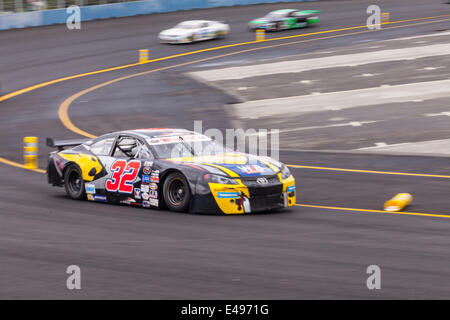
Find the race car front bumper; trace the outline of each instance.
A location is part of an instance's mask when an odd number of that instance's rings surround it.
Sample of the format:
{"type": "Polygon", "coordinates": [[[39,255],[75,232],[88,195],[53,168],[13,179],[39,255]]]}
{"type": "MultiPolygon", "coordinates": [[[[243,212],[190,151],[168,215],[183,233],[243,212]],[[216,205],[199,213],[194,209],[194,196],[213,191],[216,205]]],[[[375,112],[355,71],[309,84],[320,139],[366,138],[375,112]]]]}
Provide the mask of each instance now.
{"type": "Polygon", "coordinates": [[[254,181],[244,180],[237,180],[239,184],[234,185],[228,184],[227,185],[214,183],[208,183],[209,191],[207,195],[200,196],[194,203],[195,207],[193,211],[201,213],[206,213],[219,212],[225,214],[241,214],[268,211],[276,209],[285,208],[295,205],[296,199],[295,181],[292,175],[281,182],[277,174],[275,183],[270,183],[266,185],[257,185],[254,181]]]}

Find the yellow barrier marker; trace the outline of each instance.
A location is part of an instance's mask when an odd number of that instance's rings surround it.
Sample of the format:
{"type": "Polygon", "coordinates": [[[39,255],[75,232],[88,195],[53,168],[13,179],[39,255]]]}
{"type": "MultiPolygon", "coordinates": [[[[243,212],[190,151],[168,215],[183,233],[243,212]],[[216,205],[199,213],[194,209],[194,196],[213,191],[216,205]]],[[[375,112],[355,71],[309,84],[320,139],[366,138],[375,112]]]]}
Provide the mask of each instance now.
{"type": "Polygon", "coordinates": [[[25,137],[24,140],[24,165],[26,169],[36,169],[38,168],[37,157],[38,146],[37,145],[38,141],[38,137],[25,137]]]}
{"type": "Polygon", "coordinates": [[[394,197],[386,202],[385,202],[384,206],[384,210],[387,211],[392,212],[396,212],[400,211],[412,202],[413,198],[411,194],[407,193],[399,193],[394,197]]]}
{"type": "Polygon", "coordinates": [[[383,13],[382,14],[382,23],[389,23],[390,19],[390,14],[389,12],[385,12],[383,13]]]}
{"type": "Polygon", "coordinates": [[[264,41],[265,39],[265,30],[263,29],[257,29],[256,32],[256,41],[264,41]]]}
{"type": "Polygon", "coordinates": [[[148,61],[149,59],[149,50],[147,49],[140,49],[139,52],[139,63],[144,63],[148,61]]]}

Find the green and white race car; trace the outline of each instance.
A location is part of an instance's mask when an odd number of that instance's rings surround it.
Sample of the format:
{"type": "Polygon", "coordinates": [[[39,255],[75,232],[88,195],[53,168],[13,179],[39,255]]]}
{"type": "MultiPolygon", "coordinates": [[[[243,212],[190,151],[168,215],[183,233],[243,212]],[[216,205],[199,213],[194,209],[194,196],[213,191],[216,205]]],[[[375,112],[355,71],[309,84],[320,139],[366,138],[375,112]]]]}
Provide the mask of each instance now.
{"type": "Polygon", "coordinates": [[[281,30],[305,27],[314,24],[318,23],[320,20],[318,14],[321,12],[317,10],[309,10],[287,9],[279,9],[281,10],[276,10],[269,13],[266,16],[250,21],[248,26],[250,30],[263,29],[267,31],[277,31],[281,30]]]}

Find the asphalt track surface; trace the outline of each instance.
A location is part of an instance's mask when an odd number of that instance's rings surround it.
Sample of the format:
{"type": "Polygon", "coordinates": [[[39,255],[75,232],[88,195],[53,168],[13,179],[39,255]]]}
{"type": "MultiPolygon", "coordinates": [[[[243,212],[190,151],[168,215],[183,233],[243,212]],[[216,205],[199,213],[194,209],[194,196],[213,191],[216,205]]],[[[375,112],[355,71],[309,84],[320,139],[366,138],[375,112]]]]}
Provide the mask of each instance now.
{"type": "MultiPolygon", "coordinates": [[[[216,216],[183,214],[69,200],[62,189],[47,186],[44,174],[1,164],[0,222],[0,298],[43,298],[208,299],[397,298],[449,298],[450,254],[448,235],[450,211],[447,199],[450,169],[447,158],[341,154],[290,151],[281,153],[281,161],[295,165],[372,170],[380,173],[335,171],[291,167],[297,181],[298,203],[331,208],[298,206],[282,212],[241,216],[216,216]],[[397,192],[410,192],[415,196],[414,205],[407,209],[411,214],[393,214],[380,212],[383,202],[397,192]],[[65,287],[67,265],[78,264],[82,271],[82,291],[69,291],[65,287]],[[382,272],[382,290],[369,291],[366,287],[366,267],[373,264],[380,265],[382,272]],[[394,175],[385,172],[403,172],[437,175],[442,177],[394,175]],[[360,211],[335,207],[369,209],[360,211]]],[[[82,32],[70,32],[59,26],[0,32],[0,65],[4,93],[60,77],[133,62],[137,55],[137,49],[149,48],[152,56],[157,57],[230,43],[253,40],[245,28],[247,20],[280,6],[276,4],[175,13],[84,23],[82,32]],[[205,17],[230,20],[233,30],[228,39],[178,47],[157,45],[155,38],[157,32],[179,20],[205,17]]],[[[230,96],[184,77],[182,68],[145,75],[141,86],[122,82],[117,87],[116,103],[103,103],[95,91],[75,102],[69,111],[70,118],[80,128],[93,134],[134,127],[169,126],[191,127],[193,119],[203,119],[205,127],[228,128],[229,124],[223,105],[233,101],[230,96]],[[139,98],[144,92],[151,92],[144,98],[139,98]]],[[[67,98],[77,92],[106,81],[133,73],[228,53],[235,48],[155,63],[68,81],[36,90],[0,103],[1,157],[21,163],[21,139],[27,135],[38,135],[41,141],[47,136],[62,138],[79,138],[58,120],[58,107],[67,98]]],[[[447,14],[450,10],[438,1],[328,1],[295,5],[321,10],[324,22],[313,31],[329,30],[365,24],[367,4],[380,4],[398,20],[447,14]]],[[[223,63],[273,57],[341,46],[359,41],[421,34],[449,27],[447,22],[336,38],[246,53],[216,60],[223,63]]],[[[47,149],[41,145],[40,164],[44,166],[47,149]]],[[[282,33],[288,35],[311,31],[299,30],[282,33]]]]}

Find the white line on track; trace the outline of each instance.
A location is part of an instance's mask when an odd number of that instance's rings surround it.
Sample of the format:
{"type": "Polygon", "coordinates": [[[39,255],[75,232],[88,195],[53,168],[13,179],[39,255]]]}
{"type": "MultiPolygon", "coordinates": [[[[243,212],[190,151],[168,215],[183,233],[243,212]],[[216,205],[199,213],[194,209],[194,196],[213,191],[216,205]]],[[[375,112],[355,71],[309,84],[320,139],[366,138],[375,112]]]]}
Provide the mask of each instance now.
{"type": "Polygon", "coordinates": [[[437,81],[432,81],[416,83],[369,88],[353,90],[287,97],[260,100],[248,101],[231,106],[238,117],[245,118],[252,116],[267,117],[284,115],[289,117],[295,114],[304,114],[334,110],[339,110],[351,108],[409,102],[420,100],[427,100],[450,97],[450,80],[441,80],[437,81]]]}
{"type": "Polygon", "coordinates": [[[441,139],[439,140],[434,140],[414,142],[409,142],[393,144],[379,145],[363,148],[355,149],[358,150],[374,151],[387,152],[403,152],[419,154],[441,154],[450,155],[450,139],[441,139]]]}
{"type": "Polygon", "coordinates": [[[415,59],[435,56],[450,55],[450,43],[445,43],[426,46],[419,46],[397,49],[382,50],[367,52],[363,52],[352,54],[340,55],[300,60],[294,60],[261,64],[246,66],[241,66],[217,69],[193,72],[189,73],[206,81],[232,80],[286,73],[297,73],[305,71],[338,67],[346,67],[393,61],[415,60],[415,59]]]}
{"type": "MultiPolygon", "coordinates": [[[[370,124],[378,122],[380,122],[383,120],[376,120],[374,121],[365,121],[341,123],[335,124],[331,124],[319,126],[315,126],[305,127],[295,128],[291,129],[279,130],[279,133],[286,133],[293,132],[310,130],[323,129],[329,128],[344,127],[350,127],[348,126],[356,127],[360,127],[366,124],[370,124]]],[[[249,135],[259,135],[257,136],[265,135],[269,135],[273,132],[259,132],[251,134],[249,135]]]]}
{"type": "Polygon", "coordinates": [[[434,113],[424,114],[424,116],[428,117],[443,116],[450,116],[450,112],[442,112],[438,113],[434,113]]]}
{"type": "Polygon", "coordinates": [[[374,73],[376,74],[368,73],[364,73],[364,74],[352,76],[355,77],[372,77],[380,75],[382,75],[382,73],[374,73]]]}
{"type": "Polygon", "coordinates": [[[394,39],[382,40],[385,41],[391,41],[408,40],[422,38],[430,37],[443,36],[450,36],[450,32],[441,32],[439,33],[435,33],[431,34],[414,36],[398,38],[394,39]]]}

